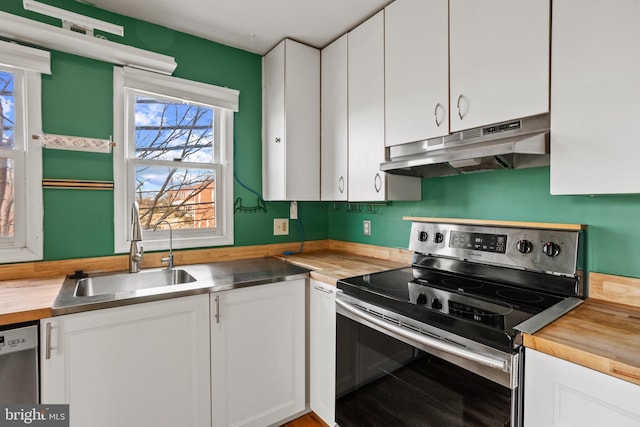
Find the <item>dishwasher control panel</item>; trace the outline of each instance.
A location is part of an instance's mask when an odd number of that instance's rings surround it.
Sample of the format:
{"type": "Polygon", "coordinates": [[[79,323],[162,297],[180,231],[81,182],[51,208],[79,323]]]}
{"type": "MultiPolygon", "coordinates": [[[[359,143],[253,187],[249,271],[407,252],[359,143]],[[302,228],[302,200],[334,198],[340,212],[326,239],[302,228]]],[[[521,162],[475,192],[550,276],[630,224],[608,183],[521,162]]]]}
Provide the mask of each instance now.
{"type": "Polygon", "coordinates": [[[0,331],[0,355],[37,348],[38,343],[38,336],[37,325],[0,331]]]}

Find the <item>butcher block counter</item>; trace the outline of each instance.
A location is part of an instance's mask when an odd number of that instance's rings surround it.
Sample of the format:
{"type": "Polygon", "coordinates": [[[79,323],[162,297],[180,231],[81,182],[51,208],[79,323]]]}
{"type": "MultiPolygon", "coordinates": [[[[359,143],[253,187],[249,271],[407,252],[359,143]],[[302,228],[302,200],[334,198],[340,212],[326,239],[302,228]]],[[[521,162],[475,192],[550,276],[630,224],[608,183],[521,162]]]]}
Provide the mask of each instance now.
{"type": "MultiPolygon", "coordinates": [[[[546,327],[532,335],[524,335],[525,346],[548,354],[640,385],[640,279],[636,279],[592,273],[590,277],[590,297],[581,305],[546,327]]],[[[323,244],[317,250],[289,255],[270,254],[293,264],[310,269],[312,278],[334,285],[339,279],[396,268],[406,267],[411,261],[411,253],[405,250],[379,247],[345,242],[330,241],[330,244],[323,244]]],[[[45,278],[33,278],[4,280],[0,281],[0,326],[50,317],[52,305],[64,280],[63,274],[45,278]]]]}
{"type": "Polygon", "coordinates": [[[0,282],[0,326],[36,320],[52,316],[52,305],[57,296],[66,276],[57,276],[48,278],[36,279],[9,280],[0,282]]]}
{"type": "Polygon", "coordinates": [[[410,265],[410,258],[404,262],[400,259],[396,261],[378,258],[370,256],[358,255],[352,253],[330,250],[326,250],[278,257],[291,263],[311,270],[310,277],[328,284],[336,285],[337,281],[344,278],[398,268],[406,267],[410,265]]]}
{"type": "MultiPolygon", "coordinates": [[[[180,251],[175,253],[177,265],[211,262],[274,256],[313,270],[312,277],[325,282],[334,284],[341,278],[406,266],[411,263],[411,253],[405,250],[330,240],[305,242],[305,249],[310,251],[295,255],[285,256],[279,255],[286,251],[296,250],[298,243],[265,245],[232,248],[180,251]]],[[[127,256],[107,257],[4,265],[0,267],[0,326],[43,319],[52,316],[52,306],[63,284],[67,272],[82,269],[100,271],[120,271],[126,269],[127,256]]],[[[143,268],[161,267],[162,252],[146,254],[143,268]]]]}
{"type": "Polygon", "coordinates": [[[640,279],[591,273],[589,277],[590,297],[582,304],[541,330],[531,335],[525,335],[524,341],[525,346],[570,362],[640,385],[640,279]]]}

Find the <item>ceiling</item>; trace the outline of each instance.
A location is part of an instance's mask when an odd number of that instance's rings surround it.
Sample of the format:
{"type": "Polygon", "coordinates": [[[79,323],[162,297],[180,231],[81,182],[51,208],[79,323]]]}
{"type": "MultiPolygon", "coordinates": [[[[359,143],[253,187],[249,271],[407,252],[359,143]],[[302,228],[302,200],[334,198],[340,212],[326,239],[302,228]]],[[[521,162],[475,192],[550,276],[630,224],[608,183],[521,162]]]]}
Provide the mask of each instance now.
{"type": "Polygon", "coordinates": [[[231,46],[263,55],[284,38],[288,37],[319,48],[323,47],[361,22],[391,2],[391,0],[178,0],[90,0],[85,2],[106,10],[163,26],[231,46]]]}

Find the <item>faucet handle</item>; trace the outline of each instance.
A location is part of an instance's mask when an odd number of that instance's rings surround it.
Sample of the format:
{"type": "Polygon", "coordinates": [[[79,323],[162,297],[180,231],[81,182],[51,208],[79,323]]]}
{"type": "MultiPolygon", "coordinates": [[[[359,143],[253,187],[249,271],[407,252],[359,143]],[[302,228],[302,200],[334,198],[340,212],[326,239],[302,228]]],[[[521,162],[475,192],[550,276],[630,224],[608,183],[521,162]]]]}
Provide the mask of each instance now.
{"type": "Polygon", "coordinates": [[[167,257],[160,258],[162,263],[166,263],[168,264],[167,267],[168,269],[172,269],[174,268],[173,253],[171,252],[169,252],[167,257]]]}

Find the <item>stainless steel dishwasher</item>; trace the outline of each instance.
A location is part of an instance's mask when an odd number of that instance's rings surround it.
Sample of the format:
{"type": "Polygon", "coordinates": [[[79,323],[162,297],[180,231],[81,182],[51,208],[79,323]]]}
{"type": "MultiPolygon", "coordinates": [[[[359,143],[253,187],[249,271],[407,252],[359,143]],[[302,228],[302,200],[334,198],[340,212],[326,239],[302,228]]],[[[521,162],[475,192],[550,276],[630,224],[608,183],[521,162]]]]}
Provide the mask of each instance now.
{"type": "Polygon", "coordinates": [[[38,332],[37,325],[23,326],[17,327],[7,327],[0,330],[0,404],[39,404],[38,354],[38,332]]]}

